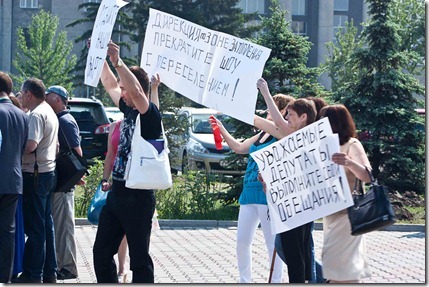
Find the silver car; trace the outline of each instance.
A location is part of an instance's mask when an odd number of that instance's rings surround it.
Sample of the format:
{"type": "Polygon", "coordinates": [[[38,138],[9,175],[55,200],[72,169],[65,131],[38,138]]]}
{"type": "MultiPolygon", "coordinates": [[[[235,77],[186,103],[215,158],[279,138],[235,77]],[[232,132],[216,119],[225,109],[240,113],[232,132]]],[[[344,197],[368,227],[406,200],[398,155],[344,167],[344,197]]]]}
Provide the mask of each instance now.
{"type": "Polygon", "coordinates": [[[214,115],[219,119],[230,133],[234,133],[234,127],[227,123],[228,116],[220,113],[215,110],[206,108],[201,108],[185,107],[179,110],[179,117],[187,117],[187,132],[182,135],[185,144],[181,146],[176,151],[172,151],[173,155],[180,157],[177,165],[172,168],[178,171],[195,170],[205,170],[212,173],[220,173],[228,175],[242,175],[245,171],[228,169],[225,160],[227,156],[226,153],[231,150],[225,142],[222,142],[222,150],[217,150],[215,146],[214,137],[211,126],[209,122],[209,116],[214,115]]]}

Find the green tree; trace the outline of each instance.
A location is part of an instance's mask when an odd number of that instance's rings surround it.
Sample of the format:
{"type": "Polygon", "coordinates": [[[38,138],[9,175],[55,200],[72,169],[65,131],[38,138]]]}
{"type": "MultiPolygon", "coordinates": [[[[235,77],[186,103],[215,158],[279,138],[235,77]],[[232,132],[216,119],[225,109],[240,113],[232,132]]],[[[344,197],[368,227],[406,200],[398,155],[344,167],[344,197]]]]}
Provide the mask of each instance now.
{"type": "Polygon", "coordinates": [[[13,64],[19,74],[13,78],[17,85],[22,84],[24,80],[30,77],[35,77],[41,79],[46,86],[55,85],[63,85],[68,91],[73,91],[72,72],[76,62],[76,55],[70,55],[73,44],[67,40],[66,32],[62,31],[57,34],[57,30],[59,22],[58,17],[52,15],[42,9],[39,13],[34,15],[28,29],[28,34],[26,35],[22,27],[18,28],[17,32],[18,38],[17,45],[18,51],[13,60],[13,64]]]}
{"type": "Polygon", "coordinates": [[[334,42],[327,42],[328,54],[325,58],[325,63],[320,67],[327,72],[332,82],[331,87],[333,94],[333,100],[338,101],[342,101],[337,97],[336,92],[341,88],[357,81],[357,67],[350,59],[351,55],[358,49],[363,47],[362,42],[358,39],[358,30],[352,21],[347,23],[344,32],[341,30],[336,33],[334,42]]]}
{"type": "Polygon", "coordinates": [[[412,75],[420,75],[425,69],[424,63],[426,56],[426,34],[425,23],[426,19],[425,14],[425,2],[420,0],[393,0],[389,10],[390,11],[389,16],[391,21],[397,25],[398,33],[401,42],[400,47],[401,50],[406,50],[412,53],[416,53],[415,57],[418,57],[418,62],[410,61],[406,68],[412,75]]]}
{"type": "Polygon", "coordinates": [[[356,122],[358,128],[369,136],[363,143],[368,154],[373,168],[374,174],[381,182],[400,192],[409,191],[415,191],[422,194],[425,190],[425,154],[423,121],[414,111],[417,101],[413,95],[422,93],[423,88],[413,76],[404,70],[415,56],[402,48],[397,24],[392,22],[389,16],[393,0],[368,0],[371,19],[361,34],[365,46],[358,49],[351,57],[350,61],[356,65],[357,77],[355,82],[345,86],[341,94],[341,101],[348,107],[356,122]]]}
{"type": "Polygon", "coordinates": [[[277,0],[272,0],[270,7],[271,13],[269,17],[261,17],[262,22],[263,32],[255,40],[256,43],[271,49],[271,53],[266,63],[263,75],[269,83],[272,93],[291,93],[297,96],[306,96],[311,92],[320,95],[324,93],[323,88],[318,84],[317,79],[320,73],[319,69],[307,67],[308,55],[312,44],[308,41],[308,37],[304,37],[293,33],[290,28],[285,16],[288,12],[280,7],[277,0]]]}

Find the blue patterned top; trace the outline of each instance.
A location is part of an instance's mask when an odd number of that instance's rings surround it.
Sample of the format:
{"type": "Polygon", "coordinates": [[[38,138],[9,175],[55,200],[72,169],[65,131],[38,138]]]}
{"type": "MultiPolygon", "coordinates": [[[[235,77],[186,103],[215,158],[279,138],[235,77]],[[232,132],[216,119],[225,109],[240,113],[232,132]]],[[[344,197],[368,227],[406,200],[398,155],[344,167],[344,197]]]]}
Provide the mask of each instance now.
{"type": "MultiPolygon", "coordinates": [[[[243,205],[248,204],[260,204],[267,205],[266,196],[263,191],[261,182],[258,179],[258,168],[257,164],[251,156],[249,156],[246,170],[243,181],[243,189],[241,194],[239,198],[239,204],[243,205]]],[[[261,138],[265,135],[265,132],[262,132],[257,141],[250,146],[249,154],[253,152],[261,149],[277,141],[277,139],[270,135],[263,143],[260,142],[261,138]]]]}

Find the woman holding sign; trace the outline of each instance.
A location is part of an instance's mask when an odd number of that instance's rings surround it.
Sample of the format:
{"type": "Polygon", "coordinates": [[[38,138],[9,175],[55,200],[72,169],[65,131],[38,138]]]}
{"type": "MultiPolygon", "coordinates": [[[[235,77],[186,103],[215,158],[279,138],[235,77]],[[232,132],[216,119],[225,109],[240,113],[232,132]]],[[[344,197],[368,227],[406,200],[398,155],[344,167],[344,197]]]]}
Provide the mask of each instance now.
{"type": "MultiPolygon", "coordinates": [[[[365,246],[364,235],[356,236],[351,236],[351,228],[348,216],[347,209],[345,209],[323,218],[324,242],[322,252],[323,273],[324,277],[328,279],[330,283],[359,283],[360,279],[372,276],[365,255],[365,246]]],[[[322,108],[320,112],[320,117],[328,117],[333,133],[338,133],[340,142],[340,153],[336,153],[332,155],[332,161],[337,164],[344,166],[348,182],[351,190],[353,190],[356,178],[366,182],[370,182],[370,177],[365,167],[372,169],[362,144],[356,137],[356,127],[350,113],[344,105],[333,105],[322,108]]]]}
{"type": "MultiPolygon", "coordinates": [[[[312,233],[313,221],[287,231],[277,234],[280,247],[282,251],[282,258],[288,267],[289,283],[304,283],[307,281],[314,280],[314,253],[311,248],[312,238],[312,233]]],[[[257,86],[264,98],[268,107],[272,112],[273,120],[277,128],[286,136],[314,122],[317,114],[315,103],[313,101],[305,99],[299,99],[292,102],[287,106],[287,115],[285,120],[275,108],[267,83],[262,77],[257,83],[257,86]]],[[[257,123],[263,129],[268,131],[269,125],[265,124],[261,126],[262,122],[255,117],[255,126],[257,123]]]]}
{"type": "MultiPolygon", "coordinates": [[[[243,189],[239,199],[240,207],[238,219],[237,234],[237,251],[238,265],[240,276],[239,283],[251,283],[252,271],[252,264],[251,247],[254,236],[259,223],[261,224],[270,260],[271,262],[274,248],[274,240],[275,236],[272,235],[270,223],[268,219],[268,211],[265,193],[263,192],[261,183],[258,179],[258,167],[253,158],[249,156],[246,171],[243,182],[243,189]]],[[[239,141],[229,134],[220,121],[212,115],[209,120],[212,125],[218,125],[221,134],[230,148],[235,152],[239,154],[248,154],[269,145],[278,140],[270,134],[264,132],[260,132],[252,137],[242,142],[239,141]]],[[[286,107],[288,103],[294,100],[292,97],[280,94],[273,97],[278,109],[284,115],[286,112],[286,107]]],[[[282,283],[283,262],[278,258],[275,261],[273,276],[271,281],[274,283],[282,283]]],[[[270,112],[268,111],[267,119],[271,120],[270,112]]]]}

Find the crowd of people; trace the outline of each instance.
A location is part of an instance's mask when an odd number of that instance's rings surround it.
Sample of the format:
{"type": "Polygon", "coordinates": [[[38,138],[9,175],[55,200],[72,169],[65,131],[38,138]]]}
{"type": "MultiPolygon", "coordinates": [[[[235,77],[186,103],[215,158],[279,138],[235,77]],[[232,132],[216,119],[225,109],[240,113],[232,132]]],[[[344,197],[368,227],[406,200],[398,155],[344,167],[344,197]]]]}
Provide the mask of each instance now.
{"type": "MultiPolygon", "coordinates": [[[[60,149],[74,149],[77,154],[82,155],[78,125],[67,109],[68,92],[64,87],[56,85],[46,89],[42,81],[35,78],[25,80],[17,96],[13,97],[13,83],[8,74],[0,71],[0,167],[2,174],[0,185],[0,283],[55,283],[57,279],[69,279],[78,277],[74,231],[74,189],[64,192],[56,192],[56,156],[60,149]]],[[[100,79],[111,99],[124,115],[124,120],[111,124],[108,140],[108,147],[101,184],[103,191],[110,190],[100,216],[93,249],[94,267],[98,283],[124,283],[126,251],[128,247],[133,283],[154,283],[154,265],[149,253],[150,241],[156,202],[154,190],[142,190],[126,188],[124,174],[129,156],[136,119],[140,117],[142,136],[146,139],[158,139],[161,134],[161,114],[159,110],[158,88],[160,81],[158,74],[150,79],[142,68],[135,66],[129,67],[120,59],[120,47],[111,41],[106,52],[114,70],[105,60],[100,79]],[[119,271],[113,258],[118,253],[119,271]]],[[[249,157],[240,197],[236,247],[240,283],[252,283],[252,243],[257,227],[261,225],[267,248],[269,263],[273,262],[271,283],[283,283],[283,265],[287,266],[289,283],[319,282],[322,275],[329,283],[356,283],[371,275],[365,256],[365,236],[352,236],[346,210],[342,210],[324,218],[324,239],[322,253],[322,266],[316,261],[312,234],[314,223],[310,222],[276,235],[272,235],[265,192],[265,184],[259,175],[257,164],[249,157]],[[323,274],[315,271],[323,269],[323,274]]],[[[332,162],[344,166],[348,182],[352,191],[355,180],[370,181],[367,171],[371,166],[362,145],[356,137],[356,126],[347,108],[342,104],[329,105],[319,97],[295,98],[289,95],[279,94],[271,96],[267,82],[261,78],[256,84],[266,103],[268,110],[266,118],[255,115],[254,125],[259,131],[246,140],[236,140],[215,116],[210,116],[210,124],[218,126],[222,137],[235,153],[249,154],[281,139],[323,117],[328,118],[333,131],[339,135],[340,151],[332,155],[332,162]]],[[[78,184],[86,184],[83,178],[78,184]]]]}

